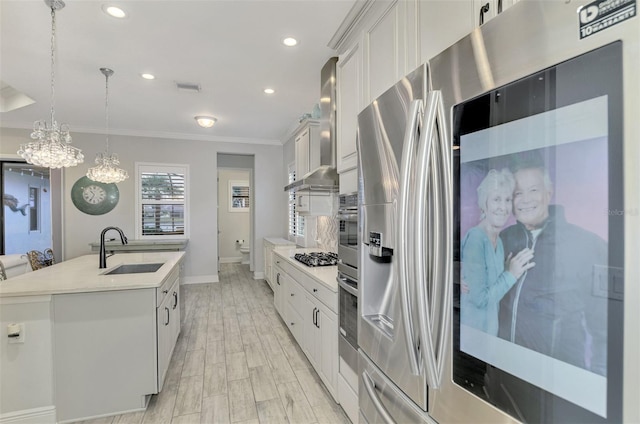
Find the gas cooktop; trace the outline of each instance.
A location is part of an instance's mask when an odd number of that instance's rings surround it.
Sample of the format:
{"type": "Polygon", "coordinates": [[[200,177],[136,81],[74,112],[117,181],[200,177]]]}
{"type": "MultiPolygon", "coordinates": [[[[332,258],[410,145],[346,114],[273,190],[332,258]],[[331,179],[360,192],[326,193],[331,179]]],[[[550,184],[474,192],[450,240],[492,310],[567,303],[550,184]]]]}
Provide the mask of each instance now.
{"type": "Polygon", "coordinates": [[[337,265],[338,261],[338,257],[337,254],[330,252],[311,252],[305,254],[301,253],[295,254],[294,259],[306,265],[311,267],[322,266],[330,266],[337,265]]]}

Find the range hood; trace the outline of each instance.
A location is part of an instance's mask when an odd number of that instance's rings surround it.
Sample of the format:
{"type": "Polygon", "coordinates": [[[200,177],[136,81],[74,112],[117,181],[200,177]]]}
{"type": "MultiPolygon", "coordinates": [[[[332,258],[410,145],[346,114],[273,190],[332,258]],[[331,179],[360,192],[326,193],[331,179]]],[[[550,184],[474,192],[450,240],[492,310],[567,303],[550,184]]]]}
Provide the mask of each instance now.
{"type": "Polygon", "coordinates": [[[303,190],[319,192],[334,192],[338,190],[338,175],[335,167],[324,165],[321,166],[305,175],[299,180],[295,181],[284,188],[285,191],[301,191],[303,190]]]}
{"type": "Polygon", "coordinates": [[[284,191],[297,191],[301,190],[319,192],[337,192],[339,188],[339,180],[336,168],[336,80],[336,71],[337,57],[331,57],[321,69],[321,98],[320,105],[321,109],[319,146],[320,166],[305,175],[300,179],[286,186],[284,191]]]}

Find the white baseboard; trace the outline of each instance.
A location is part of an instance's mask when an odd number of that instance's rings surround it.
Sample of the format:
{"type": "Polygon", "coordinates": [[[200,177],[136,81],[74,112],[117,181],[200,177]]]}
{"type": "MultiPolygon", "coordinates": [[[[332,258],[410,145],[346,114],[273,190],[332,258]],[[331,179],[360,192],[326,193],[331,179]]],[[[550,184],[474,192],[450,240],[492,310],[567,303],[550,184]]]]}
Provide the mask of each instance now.
{"type": "Polygon", "coordinates": [[[253,278],[256,280],[265,279],[265,275],[264,272],[254,272],[254,274],[253,278]]]}
{"type": "Polygon", "coordinates": [[[0,424],[56,424],[56,410],[55,406],[46,406],[48,407],[43,407],[24,410],[7,413],[0,415],[0,424]]]}
{"type": "Polygon", "coordinates": [[[213,274],[211,275],[206,275],[196,276],[184,277],[181,284],[185,285],[188,284],[197,284],[214,283],[219,282],[218,274],[213,274]]]}
{"type": "Polygon", "coordinates": [[[220,257],[219,260],[220,263],[241,263],[242,259],[242,257],[220,257]]]}

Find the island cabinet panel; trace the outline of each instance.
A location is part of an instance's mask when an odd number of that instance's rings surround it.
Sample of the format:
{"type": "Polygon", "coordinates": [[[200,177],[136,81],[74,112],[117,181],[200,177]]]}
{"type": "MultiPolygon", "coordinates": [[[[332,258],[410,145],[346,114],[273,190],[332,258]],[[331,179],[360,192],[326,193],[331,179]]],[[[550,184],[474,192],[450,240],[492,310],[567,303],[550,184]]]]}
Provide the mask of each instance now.
{"type": "Polygon", "coordinates": [[[146,407],[145,396],[156,392],[157,383],[156,289],[142,289],[53,295],[53,327],[55,390],[58,422],[74,420],[113,414],[122,411],[138,410],[146,407]]]}
{"type": "Polygon", "coordinates": [[[158,342],[157,340],[158,350],[157,354],[158,360],[158,383],[157,392],[162,391],[163,385],[180,329],[180,310],[179,287],[179,277],[177,273],[173,275],[174,279],[173,283],[166,293],[156,311],[158,342]]]}

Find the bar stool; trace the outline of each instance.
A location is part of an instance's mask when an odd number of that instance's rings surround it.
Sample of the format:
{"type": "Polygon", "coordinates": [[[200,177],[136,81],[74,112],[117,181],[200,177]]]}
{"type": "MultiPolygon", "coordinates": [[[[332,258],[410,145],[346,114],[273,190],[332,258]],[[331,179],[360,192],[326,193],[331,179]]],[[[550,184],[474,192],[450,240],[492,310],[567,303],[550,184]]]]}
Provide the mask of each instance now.
{"type": "Polygon", "coordinates": [[[54,264],[55,264],[55,259],[51,248],[47,248],[42,252],[34,250],[27,252],[27,256],[32,269],[33,271],[38,270],[54,264]]]}

